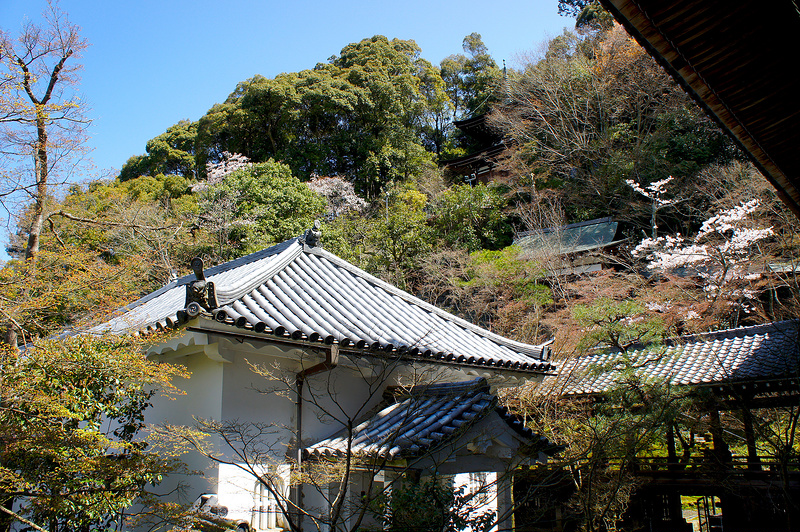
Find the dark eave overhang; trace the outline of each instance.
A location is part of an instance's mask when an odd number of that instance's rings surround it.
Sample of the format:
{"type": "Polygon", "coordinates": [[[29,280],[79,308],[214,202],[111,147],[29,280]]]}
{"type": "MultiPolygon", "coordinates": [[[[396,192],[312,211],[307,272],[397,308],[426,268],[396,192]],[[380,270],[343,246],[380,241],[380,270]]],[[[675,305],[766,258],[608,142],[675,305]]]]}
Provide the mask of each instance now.
{"type": "Polygon", "coordinates": [[[776,189],[781,200],[800,218],[800,102],[800,78],[796,72],[796,39],[800,32],[800,16],[795,2],[731,2],[727,0],[600,0],[603,4],[627,30],[683,87],[747,154],[776,189]]]}
{"type": "Polygon", "coordinates": [[[442,161],[439,165],[452,171],[466,170],[471,171],[477,166],[488,164],[495,164],[498,156],[504,153],[508,148],[507,142],[502,142],[483,149],[458,158],[442,161]]]}

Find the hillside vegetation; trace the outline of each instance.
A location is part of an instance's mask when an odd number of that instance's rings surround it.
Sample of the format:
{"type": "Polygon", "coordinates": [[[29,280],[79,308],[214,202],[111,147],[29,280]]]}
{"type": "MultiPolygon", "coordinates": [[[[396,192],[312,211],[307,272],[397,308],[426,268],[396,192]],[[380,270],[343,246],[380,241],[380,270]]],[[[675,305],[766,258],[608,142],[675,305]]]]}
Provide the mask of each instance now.
{"type": "MultiPolygon", "coordinates": [[[[73,185],[62,198],[49,197],[43,239],[45,250],[75,249],[99,266],[118,269],[119,281],[100,285],[129,295],[143,294],[186,272],[190,257],[201,255],[208,265],[223,262],[300,234],[318,218],[324,219],[323,240],[326,248],[372,273],[496,331],[529,342],[556,336],[565,356],[578,345],[564,336],[574,328],[575,306],[635,300],[642,315],[662,321],[664,335],[750,323],[791,315],[794,295],[783,256],[791,257],[794,222],[731,142],[619,26],[564,33],[546,43],[518,69],[500,71],[476,33],[463,39],[464,53],[448,57],[437,66],[424,59],[416,43],[377,36],[350,45],[311,69],[267,78],[257,75],[238,84],[230,95],[197,120],[182,120],[146,143],[146,154],[130,157],[116,180],[73,185]],[[607,263],[615,267],[587,278],[547,274],[543,258],[524,256],[510,244],[516,233],[604,217],[621,222],[626,241],[607,263]],[[734,237],[732,226],[715,233],[702,232],[705,220],[750,200],[758,200],[735,227],[773,230],[736,252],[747,257],[747,273],[734,269],[728,256],[706,257],[724,266],[703,264],[704,271],[725,268],[711,295],[708,279],[649,264],[653,254],[632,252],[643,239],[682,234],[718,246],[734,237]],[[453,120],[482,114],[511,147],[503,161],[502,180],[472,187],[443,172],[438,163],[474,150],[476,142],[453,127],[453,120]],[[764,275],[766,263],[782,263],[783,272],[764,275]]],[[[87,312],[108,306],[63,300],[44,316],[34,300],[20,325],[33,336],[78,322],[87,312]]],[[[24,250],[27,220],[23,217],[15,250],[24,250]]],[[[13,260],[6,268],[8,275],[26,275],[13,260]]],[[[51,268],[52,282],[64,282],[58,269],[51,268]]],[[[96,299],[118,302],[120,294],[96,299]]]]}
{"type": "MultiPolygon", "coordinates": [[[[128,160],[114,179],[58,187],[65,180],[58,170],[82,144],[86,120],[78,98],[52,88],[73,82],[75,57],[87,44],[55,4],[48,4],[54,35],[30,26],[16,42],[1,32],[0,129],[4,158],[30,164],[29,173],[0,167],[0,201],[18,220],[9,248],[11,259],[0,268],[0,308],[6,333],[0,355],[0,441],[0,529],[8,529],[11,520],[32,524],[10,510],[22,499],[30,503],[24,514],[57,530],[87,529],[114,517],[179,463],[160,457],[137,435],[156,389],[176,392],[168,382],[180,369],[143,360],[140,341],[42,340],[86,327],[115,309],[189,272],[190,258],[200,255],[210,267],[300,235],[321,218],[324,247],[367,271],[453,313],[518,341],[537,343],[554,338],[554,357],[562,360],[601,346],[621,349],[679,334],[759,323],[798,316],[797,222],[733,143],[620,27],[585,0],[563,1],[585,20],[581,29],[552,38],[515,69],[500,69],[476,32],[463,39],[462,50],[434,66],[413,41],[376,36],[345,46],[338,54],[306,70],[244,80],[203,116],[171,125],[128,160]],[[511,244],[518,234],[606,217],[621,223],[616,247],[604,251],[602,271],[580,274],[558,266],[560,250],[543,247],[531,253],[511,244]],[[443,170],[442,163],[481,148],[480,142],[461,133],[452,122],[481,115],[507,146],[494,182],[472,186],[443,170]],[[115,430],[102,425],[109,418],[120,422],[115,430]]],[[[540,432],[576,445],[603,420],[613,420],[602,441],[587,436],[590,452],[626,454],[627,435],[647,436],[645,450],[658,449],[661,428],[680,411],[668,389],[665,402],[651,387],[652,405],[669,404],[657,417],[640,408],[642,393],[633,398],[632,417],[620,417],[616,407],[581,414],[584,425],[571,425],[574,414],[545,419],[540,432]]],[[[515,390],[510,402],[534,419],[536,395],[515,390]]],[[[621,515],[630,493],[614,488],[606,506],[621,515]]],[[[799,419],[794,412],[790,453],[799,419]]]]}

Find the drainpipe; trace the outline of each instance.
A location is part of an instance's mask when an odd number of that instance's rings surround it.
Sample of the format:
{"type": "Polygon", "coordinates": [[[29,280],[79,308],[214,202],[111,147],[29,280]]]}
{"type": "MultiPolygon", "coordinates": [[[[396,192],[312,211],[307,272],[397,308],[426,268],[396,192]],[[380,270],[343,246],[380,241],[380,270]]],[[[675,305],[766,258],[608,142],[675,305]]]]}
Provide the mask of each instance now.
{"type": "MultiPolygon", "coordinates": [[[[309,368],[304,369],[296,375],[296,391],[297,395],[296,412],[296,430],[297,452],[296,460],[297,466],[297,471],[301,470],[303,448],[302,447],[302,431],[303,389],[306,378],[313,375],[334,369],[338,365],[339,355],[339,349],[337,344],[333,344],[325,353],[326,357],[324,361],[309,368]]],[[[298,511],[297,527],[300,528],[300,514],[299,510],[303,499],[302,489],[303,483],[299,482],[295,494],[296,499],[294,503],[298,511]]]]}

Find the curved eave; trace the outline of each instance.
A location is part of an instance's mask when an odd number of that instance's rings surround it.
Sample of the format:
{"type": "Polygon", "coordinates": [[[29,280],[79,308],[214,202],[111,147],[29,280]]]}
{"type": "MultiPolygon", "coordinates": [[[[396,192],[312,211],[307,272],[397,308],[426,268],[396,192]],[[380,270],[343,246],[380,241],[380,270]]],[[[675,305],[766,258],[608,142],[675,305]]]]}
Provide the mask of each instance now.
{"type": "MultiPolygon", "coordinates": [[[[406,346],[389,344],[370,344],[348,341],[342,342],[318,335],[309,336],[298,330],[290,331],[284,330],[274,331],[265,326],[254,327],[244,320],[216,319],[210,314],[192,322],[189,331],[233,337],[251,343],[256,347],[266,342],[274,342],[301,347],[313,347],[323,349],[331,345],[337,345],[342,353],[347,353],[359,356],[395,356],[403,359],[452,366],[460,368],[515,374],[525,377],[547,374],[555,370],[556,366],[548,361],[531,359],[530,362],[489,360],[481,357],[468,356],[442,352],[424,351],[406,346]]],[[[151,332],[162,328],[150,327],[151,332]]],[[[178,326],[185,325],[188,321],[181,322],[178,326]]]]}
{"type": "MultiPolygon", "coordinates": [[[[275,339],[323,345],[336,344],[345,349],[401,354],[405,357],[439,361],[444,363],[527,372],[543,372],[551,370],[549,344],[533,345],[516,342],[493,333],[425,302],[373,276],[320,248],[306,246],[295,239],[262,252],[205,271],[206,277],[216,288],[217,307],[201,313],[204,321],[237,330],[237,334],[267,335],[275,339]]],[[[187,276],[127,307],[126,311],[91,331],[96,333],[149,332],[183,327],[191,317],[184,308],[186,295],[184,288],[193,279],[187,276]]]]}

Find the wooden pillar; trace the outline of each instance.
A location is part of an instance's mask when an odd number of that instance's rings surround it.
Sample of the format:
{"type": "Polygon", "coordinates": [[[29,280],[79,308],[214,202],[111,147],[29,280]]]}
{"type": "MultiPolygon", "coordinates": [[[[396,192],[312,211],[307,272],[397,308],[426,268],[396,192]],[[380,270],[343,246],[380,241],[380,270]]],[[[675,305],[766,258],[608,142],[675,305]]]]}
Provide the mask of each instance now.
{"type": "Polygon", "coordinates": [[[748,469],[758,471],[762,470],[757,450],[754,430],[752,413],[747,403],[744,403],[741,409],[745,435],[748,452],[748,469]]]}
{"type": "Polygon", "coordinates": [[[715,406],[711,406],[709,411],[710,421],[709,425],[712,434],[713,448],[715,458],[721,463],[726,464],[730,463],[732,459],[732,455],[728,446],[724,439],[719,414],[719,412],[715,406]]]}
{"type": "Polygon", "coordinates": [[[675,423],[670,422],[668,426],[667,435],[666,434],[668,457],[668,470],[674,470],[678,468],[679,463],[676,450],[675,433],[675,423]]]}
{"type": "Polygon", "coordinates": [[[514,530],[514,524],[513,513],[514,509],[513,498],[513,475],[497,472],[497,514],[498,518],[497,529],[498,532],[509,532],[514,530]]]}

